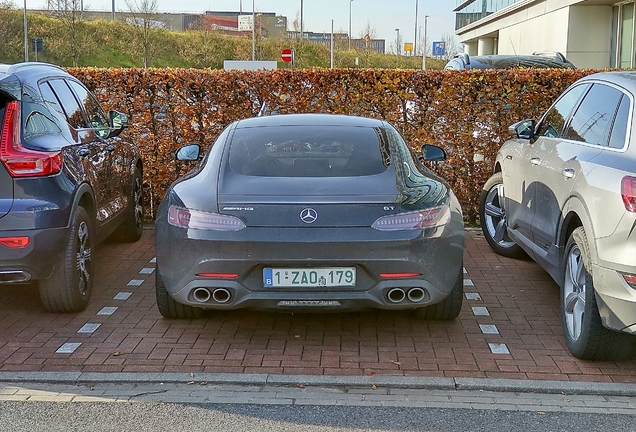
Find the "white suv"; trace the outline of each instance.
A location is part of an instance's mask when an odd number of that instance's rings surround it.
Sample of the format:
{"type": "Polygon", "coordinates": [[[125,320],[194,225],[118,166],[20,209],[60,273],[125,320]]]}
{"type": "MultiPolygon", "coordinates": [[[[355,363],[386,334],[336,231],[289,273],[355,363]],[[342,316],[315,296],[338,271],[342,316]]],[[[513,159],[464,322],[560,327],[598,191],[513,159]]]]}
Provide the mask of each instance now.
{"type": "Polygon", "coordinates": [[[580,79],[567,89],[539,121],[525,120],[509,127],[511,137],[498,151],[494,174],[485,184],[480,201],[480,221],[486,239],[496,253],[510,257],[517,257],[525,252],[544,268],[561,287],[561,309],[566,344],[574,356],[584,359],[618,359],[630,357],[634,352],[636,328],[636,141],[634,116],[636,89],[636,72],[611,72],[596,74],[580,79]]]}

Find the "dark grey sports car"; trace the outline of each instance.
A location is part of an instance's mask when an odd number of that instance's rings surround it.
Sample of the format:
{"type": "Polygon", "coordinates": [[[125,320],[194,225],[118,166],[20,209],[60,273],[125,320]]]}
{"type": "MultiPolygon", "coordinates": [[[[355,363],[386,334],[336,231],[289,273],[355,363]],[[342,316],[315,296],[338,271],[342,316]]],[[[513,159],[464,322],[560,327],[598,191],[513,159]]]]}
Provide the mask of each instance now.
{"type": "MultiPolygon", "coordinates": [[[[159,207],[156,225],[156,291],[158,308],[163,316],[171,318],[192,318],[201,316],[204,309],[232,309],[245,308],[286,310],[415,309],[421,318],[455,319],[462,306],[464,229],[460,205],[447,183],[425,168],[393,126],[381,120],[326,114],[299,114],[252,118],[232,123],[222,132],[196,169],[173,184],[159,207]]],[[[199,160],[200,148],[192,144],[177,151],[177,160],[199,160]]],[[[438,147],[425,145],[421,160],[443,160],[446,154],[438,147]]]]}

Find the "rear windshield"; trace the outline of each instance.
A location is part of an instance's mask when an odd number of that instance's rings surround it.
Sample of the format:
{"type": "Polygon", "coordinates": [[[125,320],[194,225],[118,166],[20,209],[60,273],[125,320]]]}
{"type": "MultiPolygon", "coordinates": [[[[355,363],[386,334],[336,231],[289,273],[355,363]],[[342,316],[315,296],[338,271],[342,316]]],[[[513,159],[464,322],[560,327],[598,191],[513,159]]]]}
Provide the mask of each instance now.
{"type": "Polygon", "coordinates": [[[338,177],[374,175],[386,171],[390,163],[390,156],[387,144],[381,129],[366,127],[328,126],[275,126],[237,129],[233,136],[230,149],[229,164],[234,172],[245,175],[271,177],[338,177]]]}

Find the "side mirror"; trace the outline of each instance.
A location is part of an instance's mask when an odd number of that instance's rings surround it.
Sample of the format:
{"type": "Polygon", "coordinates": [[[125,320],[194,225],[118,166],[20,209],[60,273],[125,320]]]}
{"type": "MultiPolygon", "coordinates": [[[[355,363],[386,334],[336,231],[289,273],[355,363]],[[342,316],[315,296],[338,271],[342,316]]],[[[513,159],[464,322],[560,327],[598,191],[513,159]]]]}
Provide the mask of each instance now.
{"type": "Polygon", "coordinates": [[[178,149],[175,155],[176,159],[180,161],[196,161],[200,159],[200,146],[196,144],[191,144],[182,147],[178,149]]]}
{"type": "Polygon", "coordinates": [[[109,113],[110,126],[111,128],[120,132],[125,128],[127,128],[129,125],[128,117],[123,113],[113,110],[112,109],[109,113]]]}
{"type": "Polygon", "coordinates": [[[524,120],[514,124],[509,127],[509,136],[514,139],[526,139],[530,140],[535,137],[536,121],[534,120],[524,120]]]}
{"type": "Polygon", "coordinates": [[[440,147],[433,145],[428,144],[424,144],[421,148],[422,158],[423,161],[432,162],[437,162],[446,160],[446,154],[444,150],[440,147]]]}

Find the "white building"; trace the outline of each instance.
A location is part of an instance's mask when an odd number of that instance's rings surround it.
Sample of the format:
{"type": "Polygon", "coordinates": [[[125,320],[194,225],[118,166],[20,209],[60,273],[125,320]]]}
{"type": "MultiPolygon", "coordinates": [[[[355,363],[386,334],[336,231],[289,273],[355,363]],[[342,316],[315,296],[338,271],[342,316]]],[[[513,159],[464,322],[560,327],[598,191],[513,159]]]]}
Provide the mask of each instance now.
{"type": "Polygon", "coordinates": [[[454,9],[456,13],[456,33],[463,44],[465,53],[472,55],[503,54],[523,55],[538,52],[559,51],[579,68],[632,68],[636,66],[634,51],[634,16],[635,10],[634,1],[618,3],[613,0],[458,0],[462,2],[454,9]]]}

